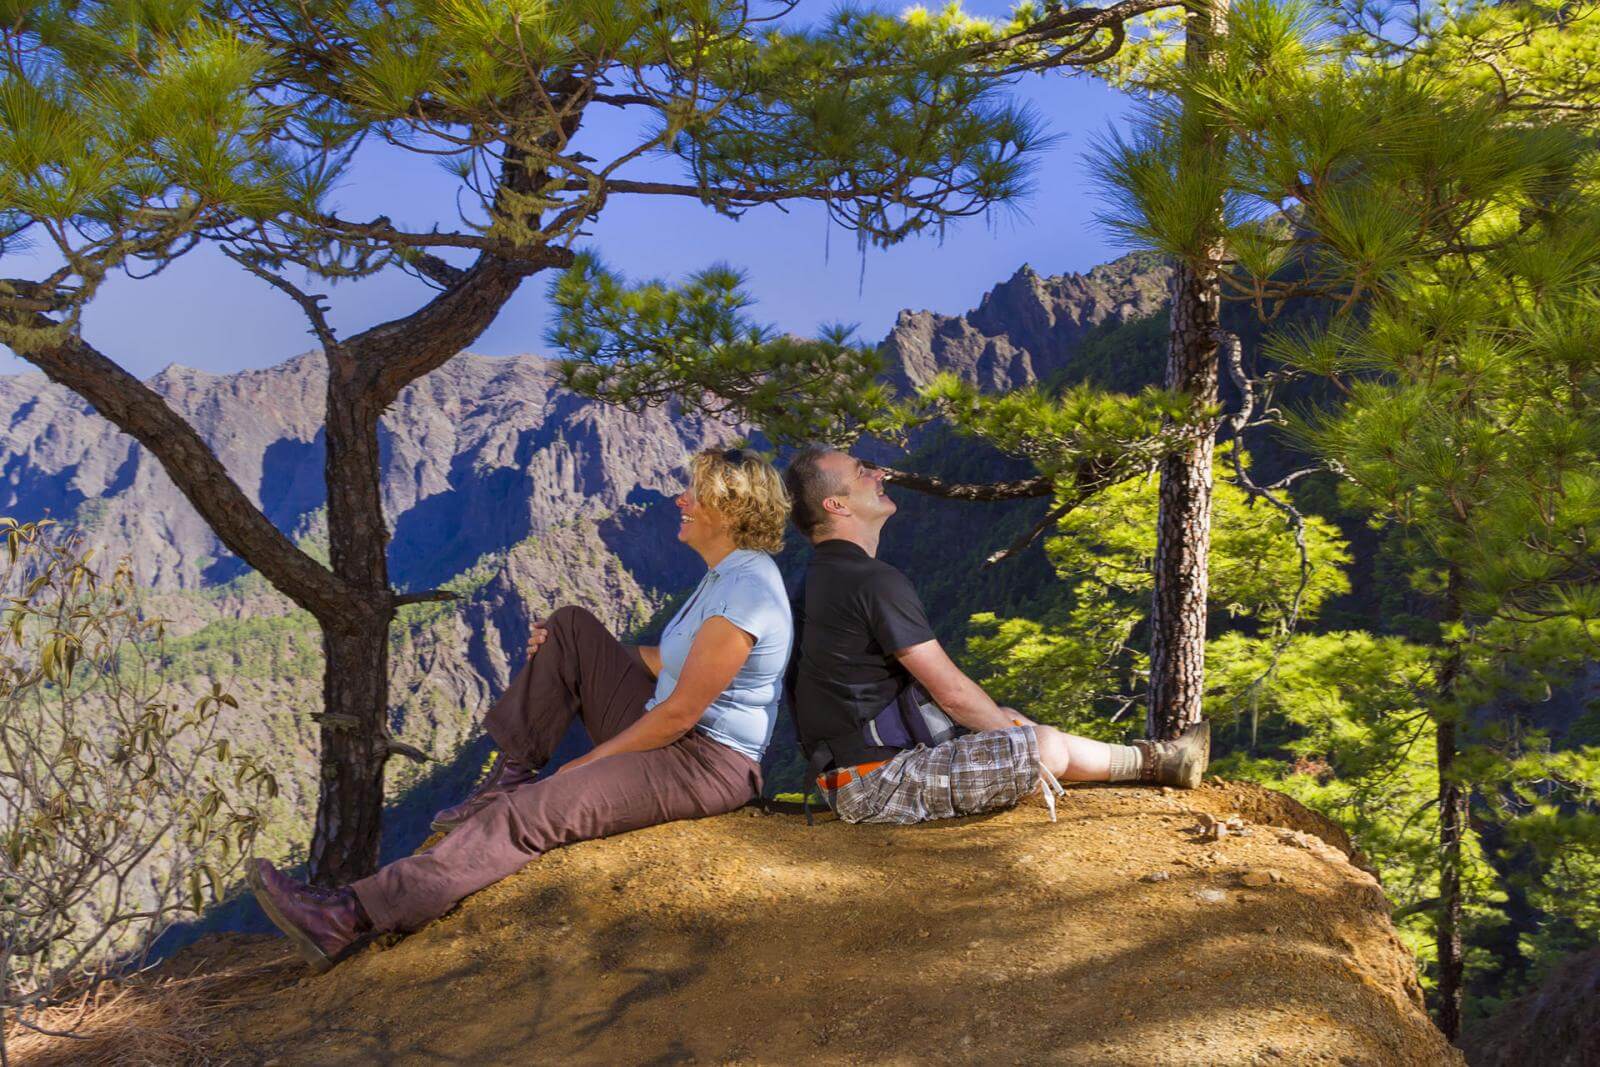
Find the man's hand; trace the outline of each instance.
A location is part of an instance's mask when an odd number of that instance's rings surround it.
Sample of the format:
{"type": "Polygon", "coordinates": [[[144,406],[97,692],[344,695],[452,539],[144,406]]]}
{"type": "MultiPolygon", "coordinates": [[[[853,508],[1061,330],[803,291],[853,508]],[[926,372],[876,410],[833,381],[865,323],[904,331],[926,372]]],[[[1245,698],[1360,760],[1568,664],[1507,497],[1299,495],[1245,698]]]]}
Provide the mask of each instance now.
{"type": "Polygon", "coordinates": [[[534,623],[526,648],[527,655],[530,659],[536,654],[540,646],[548,639],[548,619],[541,619],[534,623]]]}

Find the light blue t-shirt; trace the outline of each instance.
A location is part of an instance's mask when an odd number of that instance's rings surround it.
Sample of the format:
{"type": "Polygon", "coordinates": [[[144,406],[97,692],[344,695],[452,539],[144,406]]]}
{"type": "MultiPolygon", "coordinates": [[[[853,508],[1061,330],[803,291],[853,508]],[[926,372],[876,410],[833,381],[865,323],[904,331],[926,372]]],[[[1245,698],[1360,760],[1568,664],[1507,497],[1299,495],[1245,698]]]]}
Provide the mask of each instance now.
{"type": "Polygon", "coordinates": [[[728,687],[711,703],[695,727],[714,740],[759,761],[774,731],[784,671],[791,651],[793,628],[791,610],[780,573],[771,556],[756,550],[735,550],[710,570],[663,631],[659,648],[662,666],[650,708],[672,693],[700,626],[706,619],[720,615],[756,639],[749,655],[728,687]]]}

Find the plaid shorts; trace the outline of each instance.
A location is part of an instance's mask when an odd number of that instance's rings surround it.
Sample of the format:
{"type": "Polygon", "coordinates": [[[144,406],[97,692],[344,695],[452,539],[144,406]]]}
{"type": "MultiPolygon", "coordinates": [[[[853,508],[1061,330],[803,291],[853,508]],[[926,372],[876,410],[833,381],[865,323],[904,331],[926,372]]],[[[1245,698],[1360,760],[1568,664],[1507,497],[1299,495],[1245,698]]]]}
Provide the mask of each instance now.
{"type": "Polygon", "coordinates": [[[930,748],[921,745],[902,752],[882,767],[838,788],[834,808],[842,821],[906,824],[981,812],[1013,805],[1037,786],[1040,774],[1036,734],[1030,725],[964,735],[930,748]]]}

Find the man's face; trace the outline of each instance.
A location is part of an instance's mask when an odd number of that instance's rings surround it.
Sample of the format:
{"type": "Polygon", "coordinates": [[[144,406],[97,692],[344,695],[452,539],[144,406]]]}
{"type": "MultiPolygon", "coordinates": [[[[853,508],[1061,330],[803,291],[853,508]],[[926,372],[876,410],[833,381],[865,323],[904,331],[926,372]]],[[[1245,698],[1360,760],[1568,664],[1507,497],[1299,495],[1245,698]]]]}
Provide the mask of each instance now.
{"type": "Polygon", "coordinates": [[[835,452],[822,457],[819,463],[840,490],[831,497],[846,504],[854,517],[871,526],[878,526],[896,511],[896,505],[885,492],[885,472],[876,466],[842,452],[835,452]]]}

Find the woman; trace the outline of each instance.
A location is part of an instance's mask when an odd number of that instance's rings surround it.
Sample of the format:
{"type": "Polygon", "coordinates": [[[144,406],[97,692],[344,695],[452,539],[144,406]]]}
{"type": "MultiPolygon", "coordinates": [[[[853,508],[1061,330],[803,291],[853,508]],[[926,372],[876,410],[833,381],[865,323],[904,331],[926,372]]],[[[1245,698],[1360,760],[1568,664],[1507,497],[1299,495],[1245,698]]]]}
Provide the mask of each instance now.
{"type": "Polygon", "coordinates": [[[251,863],[250,880],[262,907],[318,973],[333,965],[340,953],[367,933],[415,929],[553,847],[679,819],[717,815],[741,807],[761,793],[760,757],[773,732],[783,674],[792,642],[792,619],[782,579],[769,553],[780,550],[789,503],[780,477],[759,454],[738,450],[700,452],[690,463],[690,486],[676,501],[681,514],[677,537],[704,558],[708,572],[663,632],[660,647],[625,648],[586,610],[565,606],[534,626],[527,661],[486,717],[486,729],[500,750],[485,782],[463,802],[438,814],[433,826],[450,832],[428,851],[389,864],[369,878],[330,891],[303,886],[260,859],[251,863]],[[551,776],[534,780],[576,715],[581,718],[596,747],[551,776]]]}

